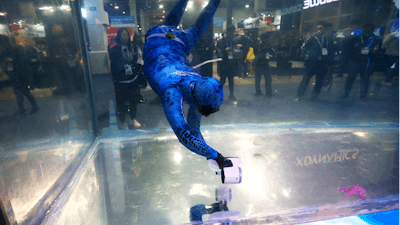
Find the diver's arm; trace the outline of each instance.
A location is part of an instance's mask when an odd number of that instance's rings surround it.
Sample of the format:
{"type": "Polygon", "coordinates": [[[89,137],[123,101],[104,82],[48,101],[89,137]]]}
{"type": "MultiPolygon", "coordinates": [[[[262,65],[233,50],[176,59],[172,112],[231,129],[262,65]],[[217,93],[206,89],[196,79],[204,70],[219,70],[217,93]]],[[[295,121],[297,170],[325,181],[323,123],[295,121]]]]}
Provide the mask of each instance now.
{"type": "Polygon", "coordinates": [[[188,2],[188,0],[180,0],[171,11],[165,20],[164,25],[169,26],[177,27],[179,24],[187,6],[188,2]]]}
{"type": "Polygon", "coordinates": [[[202,135],[201,134],[200,129],[201,115],[197,113],[196,112],[197,108],[195,106],[191,106],[189,109],[188,116],[187,120],[189,125],[190,131],[198,138],[204,142],[204,139],[202,135]]]}
{"type": "Polygon", "coordinates": [[[162,91],[163,95],[162,96],[163,105],[166,116],[174,132],[177,136],[178,140],[187,148],[192,151],[209,159],[215,159],[219,156],[218,152],[210,147],[200,139],[195,136],[193,132],[190,131],[190,128],[188,123],[184,117],[183,110],[183,98],[182,94],[178,89],[174,88],[170,88],[162,91]]]}
{"type": "Polygon", "coordinates": [[[200,15],[195,24],[185,31],[188,42],[187,51],[190,52],[195,46],[201,37],[207,29],[212,20],[220,2],[220,0],[210,0],[208,4],[203,10],[200,15]]]}

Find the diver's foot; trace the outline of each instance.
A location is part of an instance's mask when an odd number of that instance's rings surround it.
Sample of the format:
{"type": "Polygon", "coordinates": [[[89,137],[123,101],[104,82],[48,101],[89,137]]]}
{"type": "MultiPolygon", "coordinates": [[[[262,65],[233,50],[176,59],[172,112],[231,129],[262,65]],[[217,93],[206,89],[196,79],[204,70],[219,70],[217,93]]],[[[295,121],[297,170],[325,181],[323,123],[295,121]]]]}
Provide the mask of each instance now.
{"type": "Polygon", "coordinates": [[[237,100],[235,96],[234,95],[230,95],[229,98],[231,100],[237,100]]]}

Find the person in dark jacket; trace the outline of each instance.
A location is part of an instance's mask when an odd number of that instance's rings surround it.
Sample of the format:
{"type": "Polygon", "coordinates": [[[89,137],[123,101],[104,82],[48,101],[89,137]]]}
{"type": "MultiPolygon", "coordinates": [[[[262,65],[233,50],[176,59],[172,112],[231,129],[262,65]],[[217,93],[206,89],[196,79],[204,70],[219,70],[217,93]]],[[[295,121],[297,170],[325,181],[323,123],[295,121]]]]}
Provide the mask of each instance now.
{"type": "Polygon", "coordinates": [[[306,62],[307,68],[307,74],[303,76],[303,79],[299,87],[297,96],[296,101],[300,100],[304,94],[309,83],[312,77],[316,74],[316,83],[313,90],[311,98],[312,101],[315,101],[321,91],[322,85],[323,87],[324,78],[333,62],[334,52],[335,47],[333,40],[324,34],[325,30],[323,25],[318,25],[315,32],[309,37],[304,46],[307,53],[307,58],[306,62]]]}
{"type": "Polygon", "coordinates": [[[220,82],[223,87],[228,77],[229,87],[230,92],[229,99],[236,100],[236,98],[234,95],[234,77],[238,68],[236,59],[234,59],[234,52],[239,46],[237,42],[234,37],[236,27],[233,25],[227,26],[227,32],[226,36],[217,42],[217,56],[223,59],[219,64],[220,68],[219,69],[220,74],[218,75],[221,77],[220,82]]]}
{"type": "Polygon", "coordinates": [[[387,35],[386,36],[383,40],[382,44],[382,48],[385,52],[385,53],[388,58],[386,67],[387,69],[385,73],[385,81],[380,84],[382,84],[387,86],[391,86],[392,85],[393,77],[395,76],[399,76],[399,39],[398,18],[398,12],[397,14],[397,18],[391,22],[394,22],[390,31],[391,33],[387,35]]]}
{"type": "Polygon", "coordinates": [[[238,58],[238,67],[239,65],[238,76],[241,77],[246,78],[248,75],[248,70],[247,65],[245,62],[248,53],[253,44],[250,38],[250,37],[245,34],[244,30],[239,30],[239,35],[236,39],[236,41],[239,45],[238,46],[238,53],[239,51],[238,58]]]}
{"type": "Polygon", "coordinates": [[[138,76],[142,74],[138,72],[139,64],[141,56],[136,46],[132,46],[131,44],[129,31],[125,28],[119,28],[116,38],[117,42],[110,45],[109,52],[109,56],[111,63],[111,71],[115,88],[115,92],[117,105],[117,116],[120,122],[120,129],[128,129],[128,125],[125,121],[125,114],[129,112],[131,120],[128,124],[136,128],[140,128],[141,124],[136,120],[137,106],[139,103],[141,98],[140,91],[140,87],[145,84],[146,81],[144,77],[138,76]]]}
{"type": "Polygon", "coordinates": [[[262,76],[264,76],[265,80],[265,84],[266,94],[267,97],[271,97],[273,96],[272,87],[272,80],[270,72],[269,62],[270,56],[273,50],[271,45],[268,41],[269,37],[267,33],[265,33],[261,36],[261,40],[257,43],[255,44],[254,49],[255,61],[254,59],[255,73],[255,83],[256,95],[262,95],[262,92],[260,86],[262,76]]]}
{"type": "Polygon", "coordinates": [[[345,57],[348,61],[348,75],[345,86],[345,92],[342,97],[343,99],[348,98],[354,82],[358,74],[360,74],[361,80],[360,98],[365,101],[367,100],[367,96],[369,85],[369,79],[373,72],[375,56],[378,54],[381,49],[382,40],[378,37],[374,35],[374,24],[365,24],[362,28],[362,35],[352,37],[346,44],[346,48],[345,57]]]}
{"type": "Polygon", "coordinates": [[[114,36],[112,39],[111,37],[110,43],[108,45],[108,52],[110,52],[110,47],[114,44],[118,44],[117,40],[114,36]]]}
{"type": "Polygon", "coordinates": [[[15,44],[15,39],[9,39],[5,36],[3,36],[3,40],[5,41],[0,44],[4,47],[5,53],[4,57],[6,58],[7,65],[7,69],[6,73],[9,77],[9,83],[13,88],[14,92],[16,96],[19,114],[24,115],[26,111],[23,104],[24,100],[24,95],[28,100],[32,107],[30,114],[33,114],[39,111],[36,101],[30,91],[35,89],[32,73],[31,62],[32,58],[25,46],[15,44]]]}
{"type": "Polygon", "coordinates": [[[345,37],[340,40],[339,49],[340,47],[340,55],[339,68],[339,72],[337,77],[343,77],[343,75],[346,71],[347,73],[348,60],[344,57],[346,54],[347,49],[346,48],[346,43],[351,39],[352,35],[351,36],[352,29],[350,28],[346,28],[343,33],[344,36],[345,37]]]}
{"type": "MultiPolygon", "coordinates": [[[[143,67],[144,63],[143,58],[143,44],[144,46],[143,40],[140,33],[138,32],[136,32],[133,38],[132,44],[137,54],[138,58],[137,62],[136,63],[137,75],[138,73],[139,77],[145,77],[144,69],[143,67]]],[[[146,100],[140,93],[141,98],[140,99],[140,103],[145,103],[146,101],[146,100]]],[[[146,85],[142,84],[144,85],[140,88],[143,89],[147,87],[147,82],[146,85]]]]}
{"type": "Polygon", "coordinates": [[[0,75],[1,78],[0,83],[0,91],[4,90],[3,89],[11,86],[11,82],[10,81],[9,76],[7,73],[7,69],[8,65],[7,58],[11,56],[8,55],[13,51],[11,51],[12,47],[11,43],[9,39],[6,35],[0,35],[0,64],[1,68],[0,75]]]}

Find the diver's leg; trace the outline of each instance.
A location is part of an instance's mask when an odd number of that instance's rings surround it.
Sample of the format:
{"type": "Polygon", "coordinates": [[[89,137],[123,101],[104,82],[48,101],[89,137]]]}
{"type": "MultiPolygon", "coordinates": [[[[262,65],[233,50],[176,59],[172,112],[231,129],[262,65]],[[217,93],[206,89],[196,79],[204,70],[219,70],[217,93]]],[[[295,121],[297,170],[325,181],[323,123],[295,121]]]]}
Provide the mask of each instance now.
{"type": "Polygon", "coordinates": [[[179,24],[186,8],[188,1],[189,0],[180,0],[175,6],[169,14],[165,20],[164,25],[168,26],[172,26],[177,27],[179,24]]]}
{"type": "Polygon", "coordinates": [[[194,47],[200,39],[200,38],[204,33],[207,29],[209,25],[212,21],[214,15],[217,9],[220,2],[220,0],[210,0],[208,4],[203,10],[200,15],[195,24],[185,31],[188,41],[187,51],[190,52],[194,47]]]}

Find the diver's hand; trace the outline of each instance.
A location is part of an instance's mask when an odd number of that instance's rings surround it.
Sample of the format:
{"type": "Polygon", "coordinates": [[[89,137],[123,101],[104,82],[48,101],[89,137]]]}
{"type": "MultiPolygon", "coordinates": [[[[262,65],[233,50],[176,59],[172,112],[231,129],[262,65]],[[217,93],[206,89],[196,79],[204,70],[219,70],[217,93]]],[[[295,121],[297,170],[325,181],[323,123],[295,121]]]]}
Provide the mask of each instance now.
{"type": "Polygon", "coordinates": [[[244,46],[240,44],[237,44],[235,47],[240,49],[241,48],[244,46]]]}
{"type": "Polygon", "coordinates": [[[231,48],[229,47],[224,50],[226,51],[231,51],[231,48]]]}
{"type": "Polygon", "coordinates": [[[227,206],[227,202],[223,201],[220,202],[216,203],[215,203],[211,205],[207,206],[206,205],[206,210],[207,214],[212,214],[216,212],[225,211],[229,211],[228,207],[227,206]]]}
{"type": "Polygon", "coordinates": [[[218,152],[218,156],[215,160],[218,164],[220,169],[224,169],[223,168],[225,158],[219,153],[218,152]]]}

